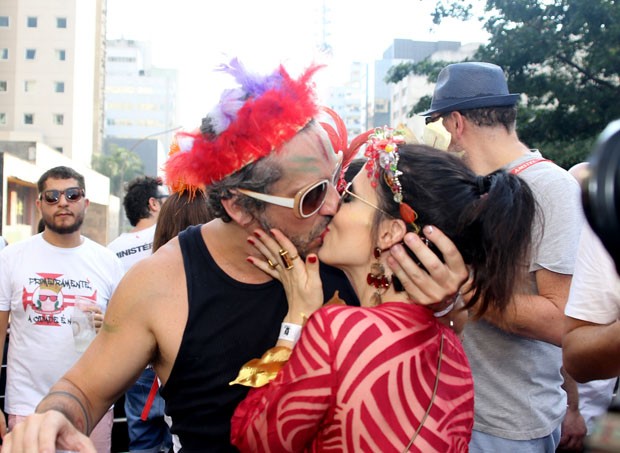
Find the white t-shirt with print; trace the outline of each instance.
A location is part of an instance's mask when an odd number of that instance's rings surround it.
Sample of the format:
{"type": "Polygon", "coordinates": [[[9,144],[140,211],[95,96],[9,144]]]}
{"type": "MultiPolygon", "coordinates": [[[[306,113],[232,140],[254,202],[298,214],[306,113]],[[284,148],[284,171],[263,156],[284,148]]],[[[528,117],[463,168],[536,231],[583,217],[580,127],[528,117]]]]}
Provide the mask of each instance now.
{"type": "Polygon", "coordinates": [[[126,271],[138,261],[151,255],[152,251],[154,236],[156,225],[134,232],[122,233],[106,247],[116,253],[117,257],[120,258],[126,271]]]}
{"type": "Polygon", "coordinates": [[[7,364],[7,378],[5,398],[5,411],[10,414],[25,416],[32,413],[36,406],[54,383],[74,364],[81,354],[75,350],[70,321],[76,296],[84,296],[94,301],[104,310],[123,273],[121,261],[109,250],[84,236],[82,244],[74,248],[60,248],[47,243],[39,233],[26,240],[13,244],[0,253],[0,311],[10,311],[10,335],[7,364]]]}

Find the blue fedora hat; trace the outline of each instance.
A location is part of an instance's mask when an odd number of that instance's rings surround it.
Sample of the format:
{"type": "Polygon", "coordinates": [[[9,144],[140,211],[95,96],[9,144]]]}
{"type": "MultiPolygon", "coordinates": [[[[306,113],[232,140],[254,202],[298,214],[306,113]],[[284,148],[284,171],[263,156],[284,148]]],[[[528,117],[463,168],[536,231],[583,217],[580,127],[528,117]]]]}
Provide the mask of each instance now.
{"type": "Polygon", "coordinates": [[[464,62],[449,65],[442,69],[439,74],[433,95],[430,109],[418,114],[424,116],[428,116],[432,114],[460,110],[502,106],[512,106],[516,104],[520,95],[509,93],[506,78],[501,68],[495,64],[480,62],[464,62]]]}

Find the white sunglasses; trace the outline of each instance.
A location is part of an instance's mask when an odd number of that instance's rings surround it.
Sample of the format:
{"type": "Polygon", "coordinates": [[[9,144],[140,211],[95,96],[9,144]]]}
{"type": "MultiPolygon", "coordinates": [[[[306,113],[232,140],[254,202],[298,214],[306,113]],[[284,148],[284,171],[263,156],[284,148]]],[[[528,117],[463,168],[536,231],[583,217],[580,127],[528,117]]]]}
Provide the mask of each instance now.
{"type": "Polygon", "coordinates": [[[331,180],[325,179],[314,182],[304,187],[297,192],[294,198],[282,197],[260,193],[245,189],[236,189],[241,193],[252,198],[276,205],[288,208],[293,209],[296,217],[304,219],[310,217],[319,211],[323,205],[326,199],[329,185],[336,186],[340,178],[342,167],[343,153],[340,151],[337,156],[338,162],[333,174],[331,180]]]}

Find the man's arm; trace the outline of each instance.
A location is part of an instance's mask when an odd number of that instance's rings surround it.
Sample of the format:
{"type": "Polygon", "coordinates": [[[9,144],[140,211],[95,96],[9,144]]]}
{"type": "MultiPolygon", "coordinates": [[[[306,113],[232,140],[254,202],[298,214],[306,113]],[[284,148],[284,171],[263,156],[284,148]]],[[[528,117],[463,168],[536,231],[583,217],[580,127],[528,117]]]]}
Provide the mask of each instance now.
{"type": "Polygon", "coordinates": [[[156,348],[156,341],[151,330],[149,309],[158,306],[149,302],[157,297],[153,276],[146,275],[141,262],[136,264],[136,269],[126,274],[112,296],[105,315],[103,326],[91,344],[74,366],[53,386],[37,408],[38,413],[53,409],[62,413],[81,431],[88,434],[109,408],[137,378],[149,362],[153,359],[156,348]]]}
{"type": "Polygon", "coordinates": [[[586,382],[591,380],[617,377],[620,373],[620,322],[617,321],[607,325],[596,324],[566,316],[565,324],[566,330],[562,347],[564,367],[569,374],[579,382],[586,382]]]}
{"type": "Polygon", "coordinates": [[[574,277],[564,323],[565,331],[563,342],[563,360],[566,371],[579,382],[586,382],[591,380],[617,377],[620,373],[620,300],[620,281],[612,259],[592,229],[586,224],[580,240],[574,277]]]}
{"type": "Polygon", "coordinates": [[[563,367],[560,369],[564,382],[562,386],[567,395],[567,407],[565,416],[561,426],[561,436],[558,448],[561,451],[583,451],[584,441],[587,431],[587,427],[584,419],[579,410],[579,390],[576,382],[566,371],[563,367]]]}
{"type": "Polygon", "coordinates": [[[539,294],[535,295],[520,294],[515,296],[512,303],[501,313],[490,308],[482,318],[503,330],[518,335],[547,342],[558,346],[562,346],[562,338],[564,331],[564,310],[568,297],[572,275],[560,274],[545,269],[541,269],[535,272],[535,276],[539,294]]]}

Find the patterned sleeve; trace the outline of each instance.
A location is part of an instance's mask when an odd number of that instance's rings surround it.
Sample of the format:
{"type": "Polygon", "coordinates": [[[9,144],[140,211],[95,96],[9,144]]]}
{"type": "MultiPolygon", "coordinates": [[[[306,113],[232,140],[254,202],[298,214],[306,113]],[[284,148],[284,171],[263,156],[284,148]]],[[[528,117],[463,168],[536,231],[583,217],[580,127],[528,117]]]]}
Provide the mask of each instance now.
{"type": "Polygon", "coordinates": [[[332,343],[325,315],[326,309],[321,309],[311,316],[303,330],[302,335],[289,360],[274,380],[266,386],[252,389],[237,408],[232,418],[231,442],[242,451],[303,451],[316,435],[330,407],[333,396],[332,390],[335,386],[335,375],[332,368],[332,343]]]}

